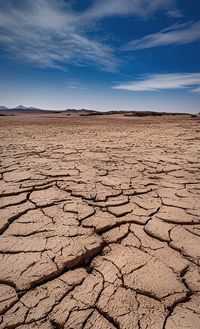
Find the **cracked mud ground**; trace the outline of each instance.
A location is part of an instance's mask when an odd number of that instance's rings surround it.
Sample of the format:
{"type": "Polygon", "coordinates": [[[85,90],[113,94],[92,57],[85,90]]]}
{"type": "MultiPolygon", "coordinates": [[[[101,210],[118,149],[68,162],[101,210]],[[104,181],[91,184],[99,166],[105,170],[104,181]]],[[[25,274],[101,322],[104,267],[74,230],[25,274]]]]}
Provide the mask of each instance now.
{"type": "Polygon", "coordinates": [[[200,164],[199,160],[200,120],[187,117],[141,118],[113,117],[86,118],[73,117],[2,117],[0,121],[1,154],[0,189],[0,265],[0,328],[55,329],[59,328],[82,329],[100,328],[105,329],[174,329],[200,329],[200,277],[199,273],[200,257],[200,164]]]}

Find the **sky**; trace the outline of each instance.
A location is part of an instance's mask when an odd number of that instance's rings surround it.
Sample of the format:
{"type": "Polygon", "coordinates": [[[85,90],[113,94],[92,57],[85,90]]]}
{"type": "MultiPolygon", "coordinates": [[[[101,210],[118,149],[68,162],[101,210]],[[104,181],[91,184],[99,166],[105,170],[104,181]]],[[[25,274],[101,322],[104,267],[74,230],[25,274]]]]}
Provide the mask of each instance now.
{"type": "Polygon", "coordinates": [[[9,107],[20,105],[56,110],[61,110],[69,108],[84,108],[103,111],[110,110],[149,110],[173,112],[184,112],[195,113],[200,112],[200,0],[73,0],[0,0],[0,104],[9,107]]]}

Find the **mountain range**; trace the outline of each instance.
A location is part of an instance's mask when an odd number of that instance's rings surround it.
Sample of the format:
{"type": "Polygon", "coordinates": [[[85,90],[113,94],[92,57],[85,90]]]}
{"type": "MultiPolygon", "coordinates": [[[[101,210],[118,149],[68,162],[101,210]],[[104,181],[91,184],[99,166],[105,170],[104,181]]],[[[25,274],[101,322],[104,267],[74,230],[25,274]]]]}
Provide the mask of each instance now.
{"type": "Polygon", "coordinates": [[[0,106],[0,114],[1,116],[12,115],[25,115],[30,114],[28,115],[47,114],[59,114],[70,115],[89,116],[108,115],[117,114],[121,114],[127,116],[152,116],[173,115],[184,115],[189,113],[175,113],[177,112],[169,113],[165,112],[149,111],[141,111],[133,110],[129,111],[125,110],[100,111],[99,111],[84,109],[69,109],[69,108],[65,110],[46,110],[38,108],[32,107],[26,107],[22,105],[18,105],[17,107],[13,108],[9,108],[4,106],[0,106]]]}

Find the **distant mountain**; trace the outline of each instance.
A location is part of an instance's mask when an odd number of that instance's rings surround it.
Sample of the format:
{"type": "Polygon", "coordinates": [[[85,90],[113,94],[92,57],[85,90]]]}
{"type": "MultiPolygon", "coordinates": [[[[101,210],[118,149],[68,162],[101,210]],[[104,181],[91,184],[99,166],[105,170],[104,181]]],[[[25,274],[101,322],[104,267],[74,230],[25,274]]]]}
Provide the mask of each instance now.
{"type": "Polygon", "coordinates": [[[34,110],[43,110],[38,108],[33,107],[28,107],[25,109],[34,110]]]}
{"type": "Polygon", "coordinates": [[[19,110],[17,109],[24,110],[28,108],[22,105],[18,105],[18,106],[13,109],[16,109],[19,110]]]}
{"type": "Polygon", "coordinates": [[[80,109],[68,109],[62,112],[71,113],[75,114],[74,113],[80,114],[95,113],[99,113],[99,111],[85,109],[84,108],[80,109]]]}
{"type": "Polygon", "coordinates": [[[22,105],[18,105],[18,106],[13,108],[9,108],[4,106],[0,106],[0,110],[24,110],[22,111],[29,110],[42,110],[34,107],[26,107],[22,105]]]}
{"type": "MultiPolygon", "coordinates": [[[[22,105],[18,105],[17,107],[13,108],[9,108],[2,106],[0,108],[0,114],[3,115],[15,115],[36,114],[50,114],[55,112],[56,111],[51,111],[40,109],[33,107],[26,107],[22,105]]],[[[57,111],[56,112],[57,114],[57,111]]]]}
{"type": "Polygon", "coordinates": [[[37,110],[42,111],[44,110],[38,108],[32,107],[26,107],[22,105],[18,105],[17,107],[11,109],[14,110],[32,110],[36,111],[34,110],[39,111],[37,110]]]}

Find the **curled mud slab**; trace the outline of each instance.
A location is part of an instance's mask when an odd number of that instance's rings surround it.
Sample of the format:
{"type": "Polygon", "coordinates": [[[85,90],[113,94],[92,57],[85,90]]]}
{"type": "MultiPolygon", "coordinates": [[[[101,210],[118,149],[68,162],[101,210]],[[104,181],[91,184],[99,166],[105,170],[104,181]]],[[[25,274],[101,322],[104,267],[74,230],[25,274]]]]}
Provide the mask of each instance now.
{"type": "Polygon", "coordinates": [[[58,328],[65,329],[148,329],[199,329],[200,318],[200,160],[199,140],[200,136],[199,118],[193,119],[188,117],[142,118],[129,118],[120,116],[82,118],[76,117],[2,117],[0,121],[1,158],[0,181],[0,260],[1,264],[0,279],[0,329],[54,329],[58,328]]]}

